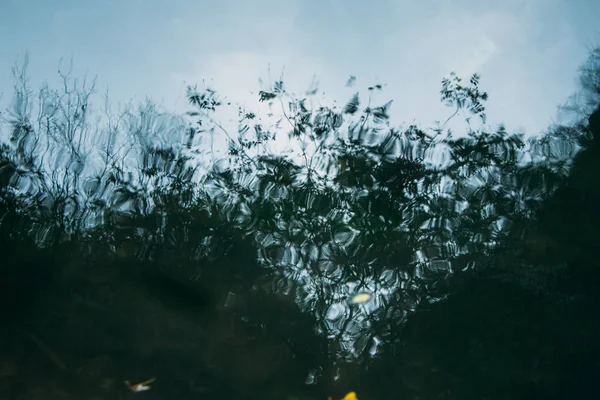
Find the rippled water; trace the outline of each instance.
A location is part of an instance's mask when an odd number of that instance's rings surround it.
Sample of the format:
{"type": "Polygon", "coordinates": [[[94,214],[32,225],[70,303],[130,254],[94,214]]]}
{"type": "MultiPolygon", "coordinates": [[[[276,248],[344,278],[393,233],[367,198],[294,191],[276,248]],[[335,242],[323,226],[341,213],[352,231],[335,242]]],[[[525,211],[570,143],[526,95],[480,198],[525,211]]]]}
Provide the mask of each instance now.
{"type": "MultiPolygon", "coordinates": [[[[291,104],[288,129],[277,131],[248,116],[241,118],[238,138],[231,137],[226,158],[207,150],[207,133],[219,130],[206,114],[198,115],[197,127],[148,107],[109,123],[98,133],[89,122],[65,126],[65,121],[80,121],[81,104],[31,121],[18,101],[4,124],[10,129],[0,153],[0,224],[3,255],[1,294],[3,318],[9,328],[3,335],[4,355],[0,363],[0,392],[4,398],[126,398],[126,384],[157,378],[142,395],[148,398],[320,399],[356,391],[360,399],[499,398],[570,398],[593,387],[591,377],[600,372],[597,318],[591,317],[598,304],[597,233],[598,168],[594,140],[578,153],[586,127],[569,135],[554,133],[530,142],[501,130],[495,133],[477,131],[458,139],[412,126],[400,131],[387,125],[385,104],[358,113],[354,98],[345,108],[310,111],[300,102],[291,104]],[[302,145],[299,154],[273,153],[268,145],[275,131],[302,145]]],[[[214,92],[199,94],[194,105],[206,113],[217,101],[214,92]]]]}

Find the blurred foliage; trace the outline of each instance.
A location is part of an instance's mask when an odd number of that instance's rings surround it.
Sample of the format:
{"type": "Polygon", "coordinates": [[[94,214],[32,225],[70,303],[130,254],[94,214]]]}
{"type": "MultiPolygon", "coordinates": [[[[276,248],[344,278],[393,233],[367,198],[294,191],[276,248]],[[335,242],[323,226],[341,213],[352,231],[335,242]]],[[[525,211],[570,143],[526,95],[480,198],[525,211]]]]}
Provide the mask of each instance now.
{"type": "MultiPolygon", "coordinates": [[[[401,389],[414,395],[425,388],[422,361],[452,375],[430,351],[407,348],[403,340],[453,347],[451,338],[429,341],[420,336],[420,329],[443,332],[420,311],[432,309],[438,323],[461,325],[461,318],[438,311],[444,304],[457,313],[473,313],[471,320],[485,321],[478,308],[460,296],[478,291],[502,300],[556,293],[558,303],[572,300],[572,289],[557,287],[566,272],[579,287],[597,283],[597,269],[585,258],[598,243],[597,122],[588,110],[574,125],[553,127],[547,134],[526,140],[521,136],[483,126],[456,138],[442,127],[429,133],[415,126],[400,128],[389,126],[390,101],[376,101],[383,86],[371,86],[366,99],[357,92],[344,106],[324,106],[314,99],[316,91],[299,98],[288,92],[281,80],[259,93],[259,101],[281,107],[281,121],[269,127],[253,112],[240,109],[237,133],[230,132],[214,118],[214,111],[225,106],[213,89],[187,88],[191,110],[185,118],[163,113],[151,101],[115,116],[107,105],[97,120],[91,100],[96,87],[61,73],[64,85],[59,91],[43,86],[36,101],[26,81],[26,63],[14,69],[16,85],[12,108],[3,114],[4,137],[0,149],[0,239],[5,250],[2,272],[2,309],[10,319],[19,319],[30,299],[69,280],[90,279],[90,266],[119,265],[174,310],[187,308],[194,316],[202,307],[218,307],[228,295],[243,299],[234,316],[247,323],[248,332],[261,332],[275,342],[283,342],[305,370],[308,384],[342,375],[348,380],[368,371],[379,371],[383,361],[405,353],[403,376],[422,373],[401,389]],[[274,152],[272,145],[282,134],[293,151],[274,152]],[[354,305],[348,300],[361,291],[371,294],[369,301],[354,305]],[[27,258],[35,252],[49,258],[45,266],[27,258]],[[227,154],[220,156],[215,150],[219,137],[226,143],[227,154]],[[28,283],[31,275],[47,277],[32,286],[28,283]],[[175,295],[184,300],[168,303],[175,295]]],[[[472,75],[467,86],[454,73],[442,81],[441,100],[457,114],[460,110],[485,122],[486,93],[479,90],[480,76],[472,75]]],[[[474,337],[464,350],[489,349],[494,340],[474,337]]],[[[584,72],[584,85],[597,95],[593,80],[598,68],[584,72]]],[[[470,386],[467,381],[441,390],[470,386]]],[[[486,298],[487,311],[496,303],[486,298]]],[[[518,308],[530,300],[510,306],[518,308]]]]}

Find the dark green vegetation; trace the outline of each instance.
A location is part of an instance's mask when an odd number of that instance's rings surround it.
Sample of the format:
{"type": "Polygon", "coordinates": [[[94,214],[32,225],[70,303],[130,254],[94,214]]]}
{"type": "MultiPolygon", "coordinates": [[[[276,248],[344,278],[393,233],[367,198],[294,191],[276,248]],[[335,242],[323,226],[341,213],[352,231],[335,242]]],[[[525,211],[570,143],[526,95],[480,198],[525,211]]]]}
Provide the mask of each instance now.
{"type": "Polygon", "coordinates": [[[214,90],[188,90],[191,109],[187,120],[159,113],[151,104],[115,116],[107,110],[101,123],[95,119],[90,101],[93,91],[64,76],[66,86],[57,92],[44,88],[36,97],[27,86],[23,70],[17,69],[13,108],[3,114],[5,131],[0,150],[0,311],[4,329],[0,332],[0,397],[10,399],[111,399],[138,396],[151,399],[322,399],[355,390],[361,399],[557,399],[594,397],[600,369],[599,268],[600,176],[598,86],[600,52],[594,51],[582,72],[582,114],[569,126],[554,126],[542,137],[526,141],[501,129],[473,128],[477,119],[484,120],[486,94],[480,90],[478,75],[465,82],[453,75],[442,83],[442,101],[468,117],[467,134],[454,139],[443,128],[429,133],[414,126],[400,130],[388,124],[390,103],[376,104],[377,85],[364,98],[357,93],[343,108],[311,107],[311,95],[299,99],[286,92],[282,81],[260,94],[260,100],[282,106],[280,126],[266,126],[255,114],[241,109],[235,135],[212,119],[216,109],[223,106],[214,90]],[[282,134],[304,145],[298,157],[271,151],[269,144],[282,134]],[[130,394],[122,381],[140,382],[156,375],[152,391],[130,394]],[[371,301],[351,305],[347,299],[359,292],[371,292],[371,301]],[[229,150],[223,157],[214,150],[221,137],[229,150]]]}

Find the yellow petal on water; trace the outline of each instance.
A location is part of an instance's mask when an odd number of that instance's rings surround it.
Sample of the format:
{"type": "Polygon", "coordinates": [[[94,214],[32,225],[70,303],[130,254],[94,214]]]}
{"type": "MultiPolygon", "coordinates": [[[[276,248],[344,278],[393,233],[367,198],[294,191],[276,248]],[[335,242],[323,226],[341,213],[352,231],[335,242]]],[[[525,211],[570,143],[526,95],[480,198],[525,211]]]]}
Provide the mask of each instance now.
{"type": "Polygon", "coordinates": [[[358,399],[355,392],[348,392],[350,393],[346,394],[342,400],[358,400],[358,399]]]}
{"type": "MultiPolygon", "coordinates": [[[[371,299],[371,295],[368,293],[360,293],[352,297],[351,302],[355,304],[363,303],[370,300],[371,299]]],[[[345,397],[344,400],[346,400],[345,397]]]]}
{"type": "MultiPolygon", "coordinates": [[[[340,400],[358,400],[358,399],[355,392],[349,392],[340,400]]],[[[329,395],[328,400],[333,400],[331,396],[330,397],[329,395]]]]}

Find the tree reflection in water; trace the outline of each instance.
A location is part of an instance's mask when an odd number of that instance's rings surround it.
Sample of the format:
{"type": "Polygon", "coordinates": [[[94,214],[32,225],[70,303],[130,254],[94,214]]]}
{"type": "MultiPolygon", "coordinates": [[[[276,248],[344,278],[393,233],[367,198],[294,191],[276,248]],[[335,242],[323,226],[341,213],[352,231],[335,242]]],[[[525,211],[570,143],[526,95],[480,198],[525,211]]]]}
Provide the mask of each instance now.
{"type": "Polygon", "coordinates": [[[4,124],[10,129],[0,151],[0,221],[3,258],[0,283],[3,318],[11,328],[3,335],[8,346],[0,366],[0,391],[4,398],[33,398],[41,393],[58,398],[113,398],[124,395],[122,381],[141,382],[153,375],[159,378],[144,395],[150,398],[211,398],[286,399],[340,397],[354,389],[360,398],[564,398],[587,393],[599,371],[598,320],[593,313],[598,305],[598,211],[597,110],[588,121],[553,128],[544,136],[527,140],[504,129],[472,128],[476,119],[485,122],[486,93],[480,91],[476,74],[466,84],[453,74],[442,82],[442,100],[456,112],[467,113],[466,135],[454,139],[448,130],[397,129],[388,124],[390,103],[375,103],[380,86],[371,87],[366,99],[357,94],[343,107],[311,107],[310,98],[295,99],[280,81],[259,95],[262,101],[284,106],[281,126],[270,126],[248,111],[240,111],[239,129],[234,135],[213,119],[214,110],[223,106],[214,90],[188,90],[192,110],[186,119],[162,113],[149,103],[116,119],[107,112],[104,125],[94,126],[88,112],[92,88],[76,89],[68,76],[63,93],[44,89],[38,115],[26,107],[27,92],[18,90],[4,124]],[[277,135],[288,135],[290,145],[303,150],[297,155],[271,150],[277,135]],[[214,152],[214,137],[222,133],[229,149],[225,157],[214,152]],[[204,138],[212,132],[211,146],[204,138]]]}

